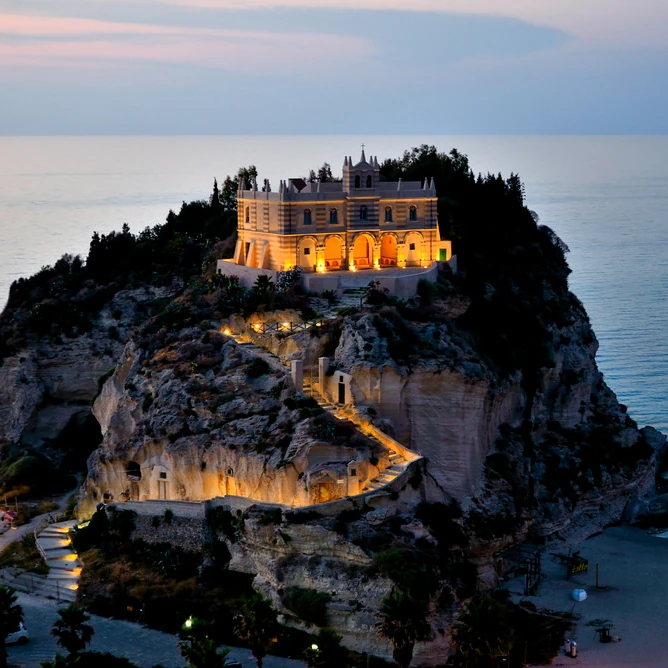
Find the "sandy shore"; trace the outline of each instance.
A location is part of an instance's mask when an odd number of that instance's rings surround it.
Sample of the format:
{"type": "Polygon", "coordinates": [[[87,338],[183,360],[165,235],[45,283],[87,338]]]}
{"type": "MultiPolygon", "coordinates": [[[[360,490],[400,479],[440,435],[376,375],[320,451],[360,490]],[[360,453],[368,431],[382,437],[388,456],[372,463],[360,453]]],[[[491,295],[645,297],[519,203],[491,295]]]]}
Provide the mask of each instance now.
{"type": "MultiPolygon", "coordinates": [[[[668,668],[668,540],[650,535],[645,531],[625,526],[606,529],[603,533],[572,547],[580,550],[583,557],[589,560],[588,573],[575,575],[567,581],[566,569],[552,553],[568,554],[569,545],[555,541],[546,548],[542,562],[543,573],[548,577],[541,583],[537,597],[527,597],[539,607],[561,611],[572,611],[580,616],[573,638],[578,642],[578,657],[574,659],[561,654],[552,664],[556,666],[586,666],[668,668]],[[601,644],[595,631],[599,619],[613,624],[611,634],[620,636],[621,642],[601,644]],[[577,603],[571,599],[572,589],[583,587],[588,593],[587,600],[577,603]],[[595,564],[599,563],[599,590],[595,586],[595,564]]],[[[509,587],[511,591],[517,591],[519,584],[512,582],[509,587]]],[[[513,595],[514,600],[520,600],[521,596],[513,595]]]]}

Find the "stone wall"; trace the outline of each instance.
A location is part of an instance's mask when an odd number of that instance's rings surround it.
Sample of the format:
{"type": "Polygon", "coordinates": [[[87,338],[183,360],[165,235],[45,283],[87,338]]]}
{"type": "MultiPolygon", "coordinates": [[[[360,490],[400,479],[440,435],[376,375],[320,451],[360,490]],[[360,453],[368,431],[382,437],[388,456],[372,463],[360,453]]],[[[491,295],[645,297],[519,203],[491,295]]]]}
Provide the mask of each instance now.
{"type": "Polygon", "coordinates": [[[247,288],[252,288],[255,282],[259,276],[264,275],[269,276],[274,283],[275,283],[278,272],[274,270],[251,267],[236,264],[229,260],[218,260],[216,269],[217,273],[229,276],[237,276],[241,285],[247,288]]]}
{"type": "Polygon", "coordinates": [[[113,505],[119,510],[129,510],[135,512],[135,530],[132,539],[141,539],[151,544],[168,543],[187,551],[196,552],[202,552],[206,537],[205,503],[157,501],[129,502],[113,505]],[[165,519],[165,510],[170,510],[172,514],[171,519],[165,519]]]}

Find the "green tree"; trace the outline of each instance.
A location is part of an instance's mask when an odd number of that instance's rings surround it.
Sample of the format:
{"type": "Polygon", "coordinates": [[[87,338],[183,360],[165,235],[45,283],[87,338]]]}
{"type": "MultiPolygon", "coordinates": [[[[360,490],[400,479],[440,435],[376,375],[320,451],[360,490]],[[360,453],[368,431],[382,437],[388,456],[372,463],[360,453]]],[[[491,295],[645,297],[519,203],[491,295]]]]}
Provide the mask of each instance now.
{"type": "Polygon", "coordinates": [[[425,601],[416,599],[409,594],[395,587],[390,594],[383,599],[380,609],[380,615],[382,619],[379,625],[380,633],[391,641],[393,645],[393,657],[396,663],[402,668],[409,668],[413,655],[414,646],[417,641],[424,641],[431,638],[431,628],[427,621],[427,605],[425,601]]]}
{"type": "Polygon", "coordinates": [[[6,668],[7,662],[6,640],[8,635],[17,630],[19,623],[23,621],[23,611],[21,606],[16,603],[17,599],[15,591],[11,588],[6,586],[0,586],[0,668],[6,668]]]}
{"type": "Polygon", "coordinates": [[[54,624],[51,633],[57,639],[57,644],[67,652],[69,658],[74,658],[82,652],[90,642],[94,634],[94,630],[92,626],[86,624],[90,619],[83,609],[73,603],[68,606],[58,611],[59,618],[54,624]]]}
{"type": "Polygon", "coordinates": [[[325,162],[319,169],[317,175],[318,180],[323,183],[327,182],[331,182],[335,180],[333,176],[331,166],[329,163],[325,162]]]}
{"type": "Polygon", "coordinates": [[[258,276],[253,286],[253,291],[257,297],[261,299],[270,296],[274,291],[274,285],[272,281],[270,276],[262,274],[258,276]]]}
{"type": "Polygon", "coordinates": [[[508,621],[509,611],[507,607],[498,601],[488,596],[482,596],[472,599],[454,627],[453,645],[464,660],[466,666],[475,667],[482,667],[490,665],[495,659],[508,655],[512,650],[514,643],[514,632],[508,621]]]}
{"type": "Polygon", "coordinates": [[[349,664],[349,653],[347,649],[341,645],[342,636],[338,635],[332,629],[324,628],[320,630],[315,642],[310,647],[305,650],[303,657],[309,668],[348,668],[349,664]]]}
{"type": "Polygon", "coordinates": [[[210,199],[209,203],[212,209],[219,209],[221,205],[219,188],[216,177],[214,178],[213,189],[210,199]]]}
{"type": "Polygon", "coordinates": [[[271,602],[259,594],[255,594],[244,602],[239,613],[235,618],[234,632],[239,638],[247,643],[257,663],[257,668],[262,668],[264,658],[275,641],[278,632],[277,613],[271,606],[271,602]]]}
{"type": "Polygon", "coordinates": [[[227,658],[231,650],[227,647],[219,651],[216,643],[210,636],[213,631],[213,623],[190,617],[184,624],[179,634],[180,638],[178,645],[181,654],[186,661],[187,668],[223,668],[230,665],[227,658]]]}

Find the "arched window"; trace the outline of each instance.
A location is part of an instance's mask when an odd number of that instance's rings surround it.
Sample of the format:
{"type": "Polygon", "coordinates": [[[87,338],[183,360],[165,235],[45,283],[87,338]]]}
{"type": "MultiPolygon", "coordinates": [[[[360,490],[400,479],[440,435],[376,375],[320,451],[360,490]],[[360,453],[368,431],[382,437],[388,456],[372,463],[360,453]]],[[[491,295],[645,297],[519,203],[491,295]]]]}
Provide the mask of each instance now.
{"type": "Polygon", "coordinates": [[[329,218],[329,223],[332,224],[337,224],[338,222],[338,213],[337,209],[333,208],[334,209],[330,209],[329,218]]]}
{"type": "Polygon", "coordinates": [[[393,218],[392,209],[392,207],[388,206],[385,209],[385,216],[384,218],[385,222],[392,222],[393,218]]]}
{"type": "Polygon", "coordinates": [[[312,221],[311,210],[307,208],[307,209],[304,210],[304,225],[311,225],[312,221]]]}
{"type": "Polygon", "coordinates": [[[361,178],[358,174],[356,177],[355,175],[354,187],[356,188],[360,188],[361,186],[361,178]]]}
{"type": "Polygon", "coordinates": [[[367,206],[363,205],[361,206],[360,207],[360,211],[359,215],[360,221],[367,221],[368,219],[368,211],[367,206]]]}
{"type": "Polygon", "coordinates": [[[250,208],[251,207],[247,206],[245,208],[245,221],[246,223],[250,222],[250,208]]]}
{"type": "Polygon", "coordinates": [[[409,210],[409,221],[417,221],[417,210],[416,206],[411,206],[409,210]]]}
{"type": "Polygon", "coordinates": [[[368,188],[372,188],[373,183],[371,174],[366,177],[366,187],[368,188]]]}

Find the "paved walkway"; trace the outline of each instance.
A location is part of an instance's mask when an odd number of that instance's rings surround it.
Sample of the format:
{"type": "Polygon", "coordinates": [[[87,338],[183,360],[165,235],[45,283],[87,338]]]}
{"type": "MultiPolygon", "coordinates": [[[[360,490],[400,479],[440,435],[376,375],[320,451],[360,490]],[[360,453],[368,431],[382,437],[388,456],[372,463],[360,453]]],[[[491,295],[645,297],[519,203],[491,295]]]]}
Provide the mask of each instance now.
{"type": "Polygon", "coordinates": [[[10,544],[19,540],[35,530],[43,520],[47,520],[50,516],[55,516],[66,509],[72,494],[77,490],[72,490],[61,496],[52,499],[57,506],[57,509],[34,517],[27,523],[12,529],[6,522],[5,532],[0,535],[0,552],[10,544]]]}
{"type": "MultiPolygon", "coordinates": [[[[122,620],[116,620],[90,615],[91,619],[90,623],[96,631],[90,646],[92,650],[109,653],[127,658],[142,668],[149,668],[159,664],[167,668],[175,668],[184,666],[185,662],[181,656],[176,645],[178,637],[150,629],[137,624],[122,620]]],[[[25,623],[31,638],[26,645],[8,647],[9,663],[22,668],[40,668],[40,661],[52,661],[58,648],[50,632],[60,606],[54,601],[24,594],[18,594],[18,602],[23,607],[25,623]]],[[[297,660],[267,656],[264,661],[265,668],[303,668],[304,664],[297,660]]],[[[255,668],[256,663],[248,649],[234,648],[228,658],[241,662],[243,668],[255,668]]]]}

